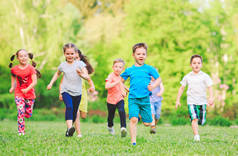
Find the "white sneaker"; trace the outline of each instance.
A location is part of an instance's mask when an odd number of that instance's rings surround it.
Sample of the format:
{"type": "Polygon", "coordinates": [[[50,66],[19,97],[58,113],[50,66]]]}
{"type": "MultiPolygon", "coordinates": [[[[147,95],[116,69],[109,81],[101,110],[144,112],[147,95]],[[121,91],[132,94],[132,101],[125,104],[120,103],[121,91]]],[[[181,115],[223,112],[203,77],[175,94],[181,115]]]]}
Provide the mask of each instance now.
{"type": "Polygon", "coordinates": [[[112,127],[108,127],[108,130],[110,134],[114,135],[115,133],[114,128],[112,127]]]}
{"type": "Polygon", "coordinates": [[[80,138],[82,137],[82,134],[78,134],[77,137],[80,138]]]}
{"type": "Polygon", "coordinates": [[[200,139],[200,136],[199,135],[195,135],[194,137],[194,141],[198,141],[199,143],[200,139]]]}
{"type": "Polygon", "coordinates": [[[121,137],[126,137],[127,133],[127,129],[124,127],[122,127],[121,130],[121,137]]]}

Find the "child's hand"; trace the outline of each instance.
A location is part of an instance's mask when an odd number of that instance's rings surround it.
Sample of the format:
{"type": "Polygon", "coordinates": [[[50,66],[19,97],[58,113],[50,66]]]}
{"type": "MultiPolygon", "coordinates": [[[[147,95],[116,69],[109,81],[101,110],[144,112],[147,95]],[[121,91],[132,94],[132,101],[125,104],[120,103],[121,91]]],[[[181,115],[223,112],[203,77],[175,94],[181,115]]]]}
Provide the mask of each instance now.
{"type": "Polygon", "coordinates": [[[25,89],[21,89],[22,93],[25,94],[29,91],[28,90],[27,88],[25,89]]]}
{"type": "Polygon", "coordinates": [[[152,87],[151,82],[147,87],[149,91],[152,91],[153,89],[153,85],[152,87]]]}
{"type": "Polygon", "coordinates": [[[94,93],[95,92],[95,88],[93,87],[91,87],[87,90],[91,93],[94,93]]]}
{"type": "Polygon", "coordinates": [[[156,94],[158,97],[161,97],[162,95],[160,92],[156,94]]]}
{"type": "Polygon", "coordinates": [[[9,90],[10,94],[11,93],[15,90],[14,89],[12,86],[9,90]]]}
{"type": "Polygon", "coordinates": [[[62,94],[60,92],[59,96],[59,100],[62,101],[63,101],[62,94]]]}
{"type": "Polygon", "coordinates": [[[208,100],[208,105],[213,106],[214,104],[214,98],[212,97],[211,96],[208,100]]]}
{"type": "Polygon", "coordinates": [[[52,84],[49,84],[47,87],[48,91],[49,90],[52,88],[52,84]]]}
{"type": "Polygon", "coordinates": [[[177,106],[181,106],[181,104],[179,100],[177,100],[176,103],[176,109],[179,107],[177,106]]]}

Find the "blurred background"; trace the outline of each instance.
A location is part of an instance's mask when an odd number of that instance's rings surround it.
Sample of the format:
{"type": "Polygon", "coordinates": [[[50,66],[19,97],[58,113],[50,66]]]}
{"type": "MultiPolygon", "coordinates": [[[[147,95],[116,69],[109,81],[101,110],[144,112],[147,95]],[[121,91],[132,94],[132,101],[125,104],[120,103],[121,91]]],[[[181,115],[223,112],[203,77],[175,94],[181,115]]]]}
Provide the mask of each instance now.
{"type": "MultiPolygon", "coordinates": [[[[19,49],[23,48],[34,54],[34,59],[37,63],[37,69],[41,71],[43,77],[38,80],[36,88],[37,97],[32,120],[62,120],[64,116],[64,104],[58,100],[58,87],[60,80],[56,82],[52,90],[48,91],[46,87],[60,63],[64,60],[62,48],[65,43],[73,42],[88,58],[95,70],[92,76],[98,95],[90,96],[89,109],[89,118],[84,121],[91,120],[95,122],[106,122],[106,100],[105,79],[112,70],[112,61],[116,58],[124,58],[127,68],[133,64],[132,52],[131,48],[135,43],[144,42],[148,45],[148,55],[146,63],[157,68],[162,78],[165,89],[162,105],[162,121],[170,120],[171,122],[181,117],[188,118],[186,99],[186,93],[184,92],[181,100],[182,106],[179,110],[175,110],[175,101],[182,77],[190,71],[190,56],[197,53],[203,57],[203,66],[202,70],[210,75],[214,81],[215,106],[208,109],[208,118],[212,119],[217,118],[237,123],[238,109],[238,90],[237,86],[238,70],[238,0],[148,0],[144,1],[138,0],[16,0],[0,0],[0,95],[0,120],[9,119],[16,120],[16,108],[13,94],[9,94],[10,82],[10,70],[7,66],[10,62],[10,56],[19,49]]],[[[182,123],[188,122],[187,118],[182,123]]],[[[19,63],[15,60],[15,64],[19,63]]]]}

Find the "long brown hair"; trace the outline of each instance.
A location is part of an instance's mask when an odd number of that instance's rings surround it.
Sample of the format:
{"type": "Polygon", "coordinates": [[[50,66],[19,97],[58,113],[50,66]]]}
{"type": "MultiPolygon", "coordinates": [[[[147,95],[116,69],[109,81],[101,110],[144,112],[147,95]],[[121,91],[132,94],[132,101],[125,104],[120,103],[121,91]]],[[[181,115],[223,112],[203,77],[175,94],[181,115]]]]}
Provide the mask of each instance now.
{"type": "Polygon", "coordinates": [[[79,53],[80,60],[84,62],[86,64],[86,68],[88,72],[88,74],[90,74],[94,72],[94,70],[92,66],[89,62],[87,57],[84,55],[82,53],[79,49],[77,49],[78,55],[79,53]]]}

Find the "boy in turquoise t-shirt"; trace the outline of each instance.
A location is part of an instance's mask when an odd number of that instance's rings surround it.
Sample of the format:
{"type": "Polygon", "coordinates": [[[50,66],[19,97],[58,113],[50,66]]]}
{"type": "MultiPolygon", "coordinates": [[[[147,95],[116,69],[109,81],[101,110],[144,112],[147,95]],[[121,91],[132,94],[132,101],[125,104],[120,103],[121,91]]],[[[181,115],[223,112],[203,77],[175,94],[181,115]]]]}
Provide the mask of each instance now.
{"type": "Polygon", "coordinates": [[[129,110],[130,128],[131,141],[132,145],[136,145],[136,126],[138,122],[139,113],[145,126],[150,126],[152,121],[151,107],[150,103],[150,99],[151,91],[160,84],[161,80],[159,73],[157,72],[155,68],[144,63],[145,60],[147,56],[147,45],[144,43],[139,43],[134,45],[132,49],[133,51],[133,56],[135,60],[135,64],[132,66],[126,69],[124,73],[121,74],[122,80],[123,82],[129,78],[130,76],[130,85],[128,103],[129,110]],[[152,86],[150,83],[151,79],[152,76],[155,80],[155,82],[152,86]]]}

